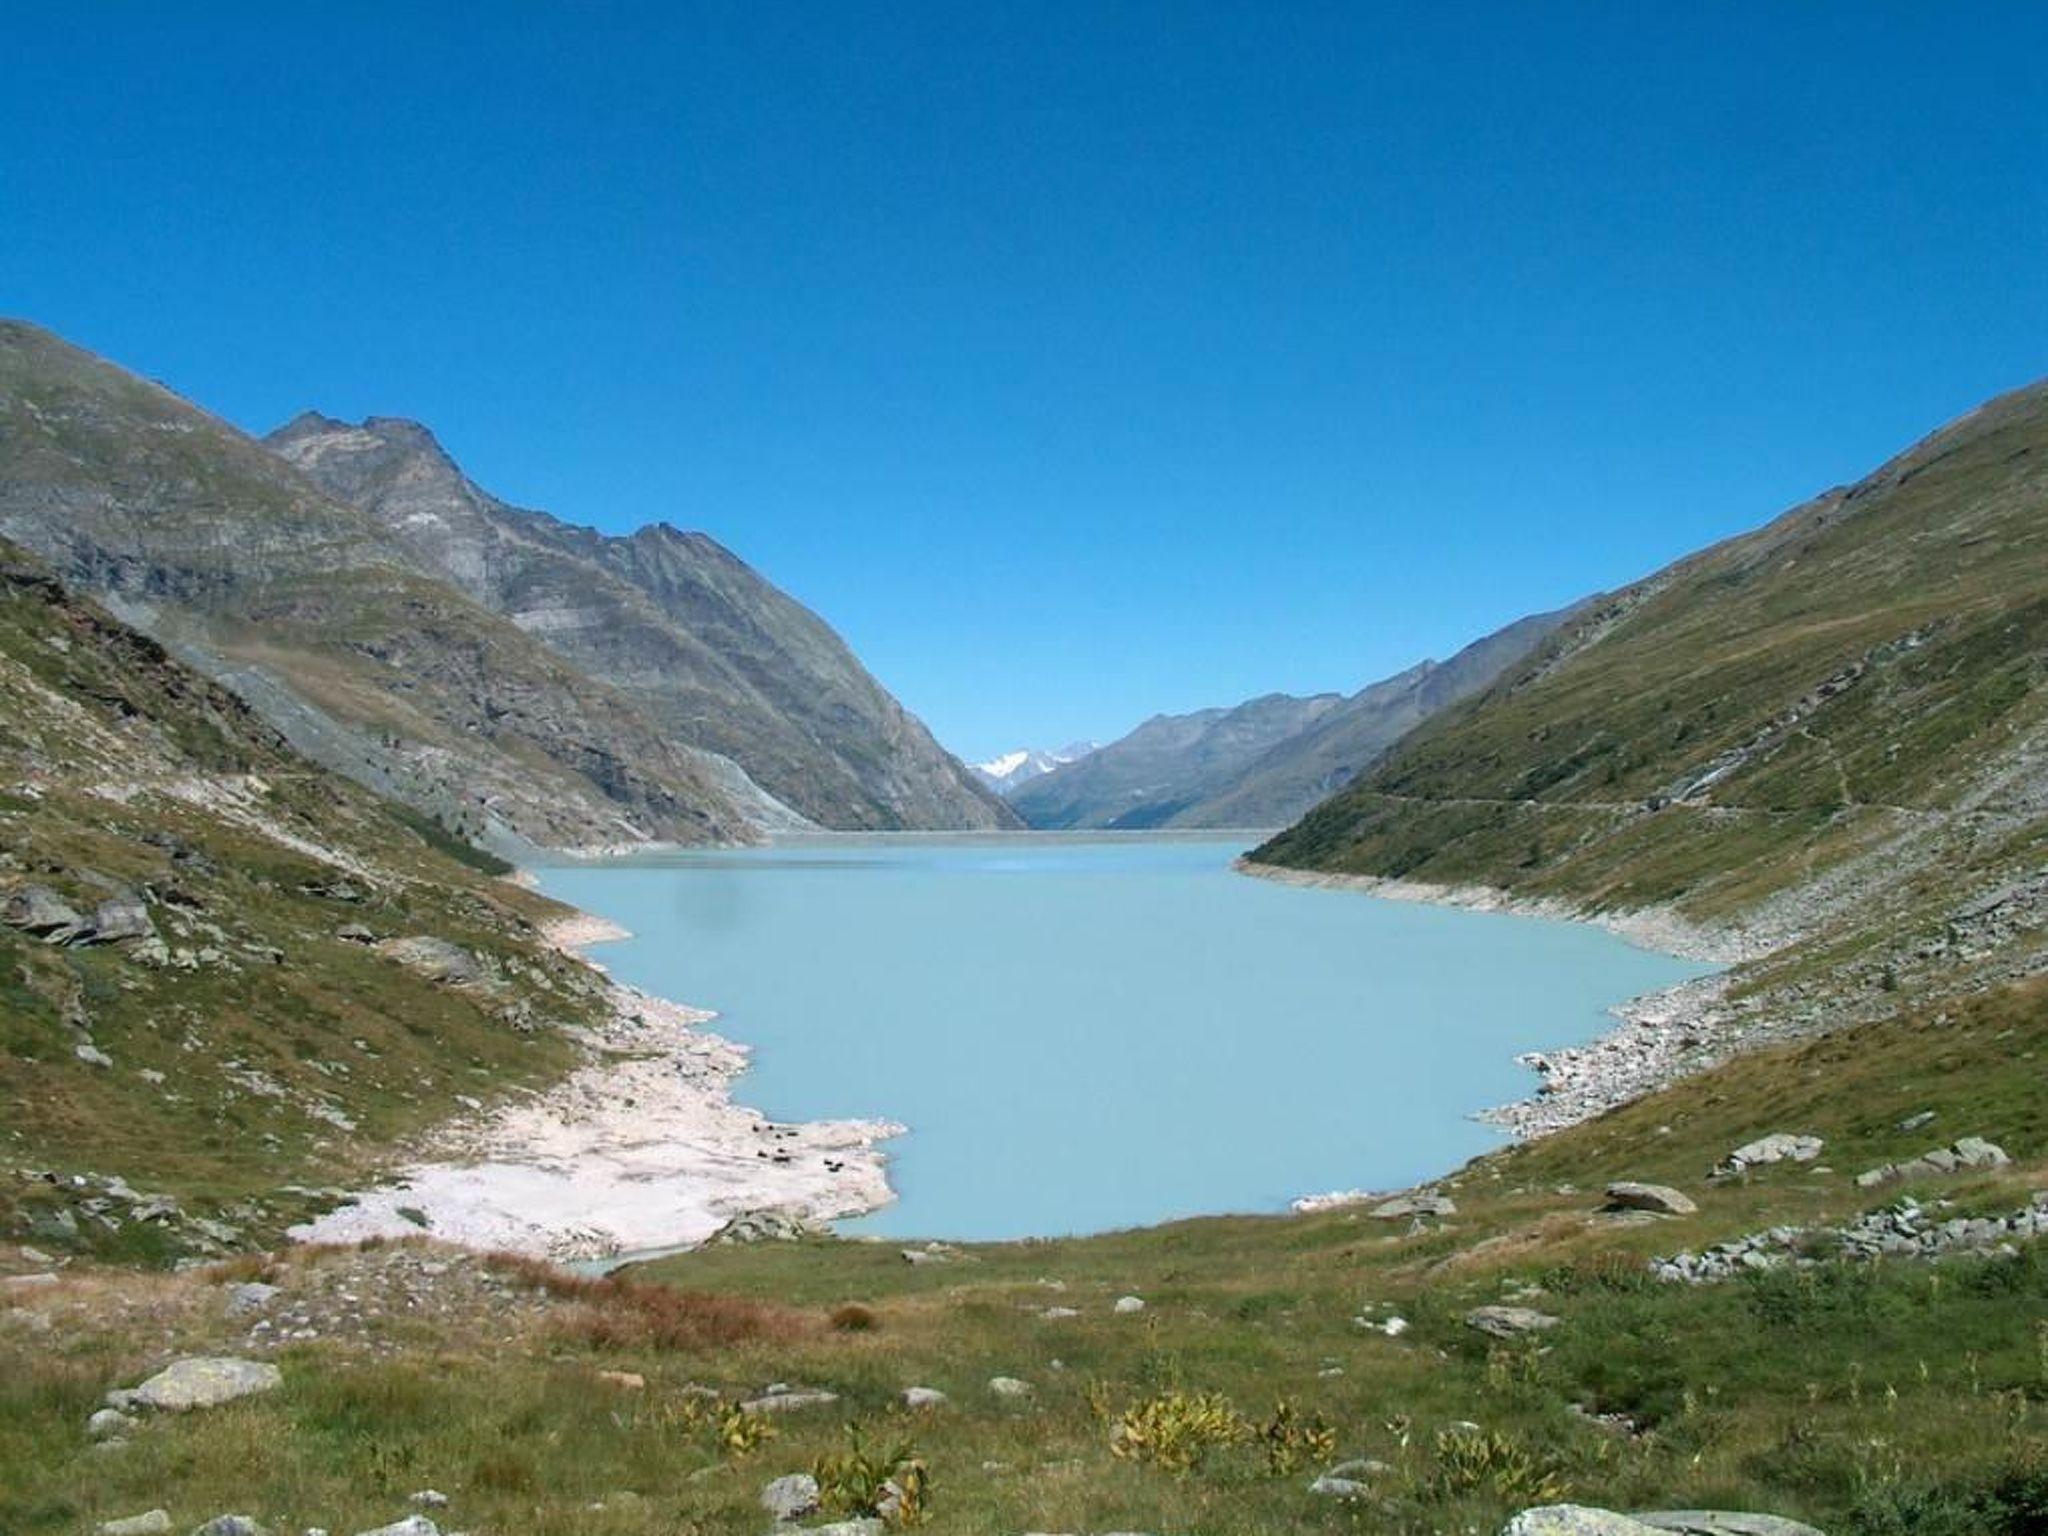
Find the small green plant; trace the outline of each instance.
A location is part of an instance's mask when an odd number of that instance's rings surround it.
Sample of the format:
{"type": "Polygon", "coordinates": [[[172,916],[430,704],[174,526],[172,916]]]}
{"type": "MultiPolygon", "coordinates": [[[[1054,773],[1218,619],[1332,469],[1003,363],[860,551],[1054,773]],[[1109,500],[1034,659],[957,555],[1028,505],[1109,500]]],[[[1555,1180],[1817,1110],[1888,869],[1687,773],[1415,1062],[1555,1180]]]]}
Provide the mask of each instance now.
{"type": "Polygon", "coordinates": [[[1337,1433],[1318,1410],[1304,1418],[1292,1401],[1284,1398],[1276,1403],[1273,1415],[1257,1427],[1256,1436],[1265,1453],[1269,1471],[1276,1476],[1288,1476],[1311,1462],[1327,1462],[1335,1453],[1337,1433]]]}
{"type": "Polygon", "coordinates": [[[874,1454],[865,1449],[857,1425],[846,1424],[847,1449],[818,1457],[813,1469],[823,1508],[855,1517],[877,1517],[904,1528],[922,1525],[929,1519],[929,1466],[908,1441],[874,1454]]]}
{"type": "Polygon", "coordinates": [[[1455,1498],[1484,1489],[1508,1503],[1545,1504],[1561,1500],[1567,1488],[1557,1468],[1505,1433],[1486,1430],[1445,1430],[1436,1435],[1434,1489],[1440,1498],[1455,1498]]]}
{"type": "Polygon", "coordinates": [[[1122,1459],[1151,1463],[1179,1475],[1196,1469],[1212,1450],[1244,1442],[1255,1431],[1224,1396],[1215,1393],[1191,1394],[1176,1391],[1156,1396],[1127,1409],[1112,1425],[1110,1439],[1112,1453],[1122,1459]]]}

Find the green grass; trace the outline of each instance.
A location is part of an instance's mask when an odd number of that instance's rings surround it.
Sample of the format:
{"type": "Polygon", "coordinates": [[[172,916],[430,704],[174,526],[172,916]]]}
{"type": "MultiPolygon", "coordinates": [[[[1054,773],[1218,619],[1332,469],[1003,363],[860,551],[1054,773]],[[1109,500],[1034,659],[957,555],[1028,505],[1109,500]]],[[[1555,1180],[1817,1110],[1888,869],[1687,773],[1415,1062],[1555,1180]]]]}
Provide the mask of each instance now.
{"type": "Polygon", "coordinates": [[[700,1250],[636,1274],[687,1293],[650,1310],[628,1286],[526,1335],[437,1323],[388,1360],[324,1344],[288,1353],[284,1394],[151,1428],[127,1454],[94,1456],[77,1432],[95,1397],[164,1348],[161,1333],[110,1311],[104,1332],[28,1343],[0,1383],[0,1528],[30,1536],[168,1501],[191,1522],[229,1507],[348,1531],[395,1517],[406,1493],[428,1484],[452,1494],[456,1528],[551,1533],[758,1532],[760,1485],[846,1449],[848,1421],[878,1450],[908,1442],[930,1467],[935,1530],[983,1536],[1027,1530],[1200,1532],[1489,1531],[1514,1507],[1561,1495],[1616,1507],[1721,1506],[1800,1515],[1833,1532],[1888,1533],[1924,1516],[1963,1532],[2015,1532],[2042,1475],[2048,1408],[2048,1253],[1820,1267],[1698,1288],[1656,1284],[1642,1260],[1776,1224],[1839,1221],[1900,1194],[1855,1190],[1856,1170],[1975,1131],[2004,1144],[2019,1164],[1913,1186],[1962,1210],[2011,1210],[2048,1176],[2048,1116],[2032,1065],[2048,1047],[2048,989],[2040,983],[1753,1056],[1565,1133],[1481,1159],[1446,1181],[1460,1215],[1418,1235],[1349,1210],[1300,1217],[1216,1218],[1082,1239],[964,1246],[949,1263],[910,1266],[891,1243],[826,1240],[700,1250]],[[1184,1472],[1114,1454],[1110,1427],[1130,1409],[1211,1394],[1258,1421],[1282,1399],[1335,1428],[1335,1455],[1388,1462],[1372,1503],[1353,1510],[1307,1493],[1316,1464],[1275,1475],[1257,1443],[1220,1444],[1184,1472]],[[688,1405],[688,1383],[739,1398],[779,1379],[840,1393],[835,1408],[779,1419],[775,1436],[746,1456],[723,1453],[688,1405]],[[1776,1128],[1824,1135],[1823,1160],[1710,1183],[1705,1170],[1735,1144],[1776,1128]],[[1673,1181],[1700,1200],[1696,1217],[1632,1224],[1599,1214],[1599,1186],[1618,1176],[1673,1181]],[[1464,1311],[1529,1289],[1562,1324],[1531,1343],[1499,1344],[1464,1326],[1464,1311]],[[948,1406],[914,1415],[897,1404],[909,1384],[944,1389],[948,1406]],[[1034,1397],[1011,1405],[987,1391],[997,1373],[1032,1381],[1034,1397]],[[622,1394],[595,1378],[605,1368],[643,1373],[646,1391],[622,1394]],[[1353,1322],[1396,1314],[1412,1326],[1394,1339],[1353,1322]],[[858,1329],[827,1321],[849,1302],[870,1314],[858,1329]],[[1927,1108],[1935,1124],[1903,1135],[1896,1120],[1927,1108]],[[1113,1299],[1134,1292],[1147,1310],[1116,1316],[1113,1299]]]}

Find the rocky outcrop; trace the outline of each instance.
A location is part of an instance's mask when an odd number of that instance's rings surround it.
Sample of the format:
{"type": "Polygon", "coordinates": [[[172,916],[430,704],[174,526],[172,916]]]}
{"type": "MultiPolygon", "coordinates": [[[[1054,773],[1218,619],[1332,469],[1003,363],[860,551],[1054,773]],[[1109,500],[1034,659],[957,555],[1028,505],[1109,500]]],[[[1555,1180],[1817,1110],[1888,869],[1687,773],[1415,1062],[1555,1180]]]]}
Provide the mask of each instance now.
{"type": "Polygon", "coordinates": [[[831,628],[706,535],[657,524],[619,538],[498,500],[471,482],[424,426],[391,417],[372,417],[355,426],[308,412],[269,436],[270,447],[329,494],[375,521],[418,569],[455,587],[588,675],[615,687],[667,735],[735,765],[760,792],[749,811],[762,821],[809,822],[837,829],[998,828],[1017,824],[1006,808],[873,679],[831,628]]]}

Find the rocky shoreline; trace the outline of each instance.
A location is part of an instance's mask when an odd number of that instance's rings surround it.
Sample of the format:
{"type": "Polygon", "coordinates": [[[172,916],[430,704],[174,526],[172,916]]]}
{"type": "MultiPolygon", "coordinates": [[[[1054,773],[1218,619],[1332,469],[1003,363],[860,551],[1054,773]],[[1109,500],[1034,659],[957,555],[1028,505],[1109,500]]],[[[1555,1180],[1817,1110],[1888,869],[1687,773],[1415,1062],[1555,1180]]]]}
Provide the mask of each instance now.
{"type": "MultiPolygon", "coordinates": [[[[1745,1024],[1727,1003],[1731,973],[1723,971],[1625,1000],[1612,1010],[1618,1026],[1586,1044],[1526,1053],[1516,1059],[1540,1076],[1538,1090],[1526,1098],[1477,1112],[1474,1118],[1524,1140],[1565,1129],[1713,1065],[1736,1049],[1745,1024]]],[[[1741,927],[1716,928],[1694,923],[1666,909],[1588,913],[1560,900],[1522,898],[1494,887],[1439,885],[1413,881],[1288,869],[1240,858],[1233,865],[1239,873],[1288,885],[1355,892],[1384,899],[1593,924],[1634,945],[1683,958],[1730,966],[1766,955],[1784,942],[1741,927]]]]}
{"type": "MultiPolygon", "coordinates": [[[[301,1242],[344,1242],[427,1234],[463,1245],[565,1260],[601,1259],[644,1250],[695,1246],[738,1216],[770,1210],[804,1225],[864,1214],[893,1201],[879,1144],[905,1129],[890,1122],[856,1120],[777,1124],[732,1101],[732,1084],[746,1070],[747,1049],[702,1028],[715,1017],[608,979],[610,1018],[584,1039],[587,1061],[562,1082],[530,1098],[451,1120],[397,1178],[290,1232],[301,1242]]],[[[580,913],[550,926],[547,938],[566,952],[630,936],[608,920],[580,913]]]]}

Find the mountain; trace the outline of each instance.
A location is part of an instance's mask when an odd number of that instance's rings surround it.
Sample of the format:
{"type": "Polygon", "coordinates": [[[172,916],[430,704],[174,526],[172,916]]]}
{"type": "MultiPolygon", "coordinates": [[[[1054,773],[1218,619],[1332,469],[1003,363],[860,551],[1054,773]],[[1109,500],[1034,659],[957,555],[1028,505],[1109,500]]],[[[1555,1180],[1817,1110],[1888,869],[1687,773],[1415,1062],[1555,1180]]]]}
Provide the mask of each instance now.
{"type": "MultiPolygon", "coordinates": [[[[414,549],[375,517],[329,495],[277,454],[166,390],[25,323],[0,322],[0,532],[49,562],[65,583],[94,597],[245,698],[303,753],[472,837],[508,837],[545,845],[738,842],[799,816],[728,757],[696,749],[650,711],[646,696],[579,668],[560,650],[423,567],[414,549]]],[[[909,782],[925,783],[922,728],[905,716],[891,724],[910,751],[909,782]]],[[[638,543],[651,582],[670,567],[665,551],[686,536],[657,534],[638,543]]],[[[868,740],[878,781],[896,772],[890,739],[868,740]]],[[[752,575],[730,578],[751,594],[752,575]]]]}
{"type": "Polygon", "coordinates": [[[1840,934],[1831,963],[1858,963],[1888,984],[1958,973],[1996,941],[2020,969],[2041,965],[2048,864],[2048,384],[2002,396],[1920,442],[1854,485],[1829,491],[1754,532],[1709,548],[1577,613],[1488,692],[1421,725],[1364,775],[1254,854],[1261,863],[1451,886],[1483,885],[1593,913],[1664,908],[1697,922],[1737,922],[1761,936],[1840,934]]]}
{"type": "Polygon", "coordinates": [[[1031,827],[1054,830],[1077,828],[1145,829],[1178,823],[1176,817],[1196,803],[1234,784],[1238,773],[1278,742],[1299,733],[1342,701],[1338,694],[1324,694],[1306,698],[1274,693],[1228,708],[1211,708],[1188,714],[1153,716],[1124,737],[1071,764],[1039,776],[1012,794],[1011,804],[1031,827]]]}
{"type": "Polygon", "coordinates": [[[352,425],[307,412],[272,434],[267,445],[329,495],[370,518],[420,568],[511,623],[585,674],[610,684],[664,735],[732,763],[777,801],[810,822],[835,829],[990,828],[1016,825],[1008,811],[872,678],[831,628],[712,539],[659,524],[620,538],[507,504],[474,485],[424,426],[381,416],[352,425]]]}
{"type": "Polygon", "coordinates": [[[1077,741],[1057,750],[1018,749],[970,767],[982,783],[999,794],[1008,795],[1023,785],[1060,767],[1074,762],[1097,750],[1097,743],[1077,741]]]}
{"type": "Polygon", "coordinates": [[[1524,656],[1564,619],[1564,612],[1529,616],[1475,642],[1444,662],[1427,661],[1348,696],[1265,696],[1235,707],[1153,719],[1081,763],[1050,772],[1011,800],[1034,827],[1268,827],[1288,824],[1367,766],[1405,733],[1440,710],[1488,686],[1502,671],[1524,656]]]}
{"type": "Polygon", "coordinates": [[[589,1027],[605,1013],[599,978],[542,942],[540,926],[566,910],[501,878],[505,865],[299,755],[239,698],[178,662],[163,647],[66,590],[45,565],[0,539],[0,1092],[8,1170],[0,1185],[0,1232],[138,1263],[277,1241],[316,1197],[294,1185],[360,1178],[389,1148],[440,1121],[457,1095],[496,1097],[559,1077],[576,1059],[565,1026],[589,1027]],[[135,1189],[168,1192],[144,1213],[135,1189]],[[15,1175],[17,1161],[66,1174],[15,1175]]]}

